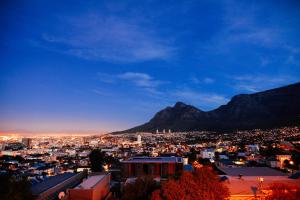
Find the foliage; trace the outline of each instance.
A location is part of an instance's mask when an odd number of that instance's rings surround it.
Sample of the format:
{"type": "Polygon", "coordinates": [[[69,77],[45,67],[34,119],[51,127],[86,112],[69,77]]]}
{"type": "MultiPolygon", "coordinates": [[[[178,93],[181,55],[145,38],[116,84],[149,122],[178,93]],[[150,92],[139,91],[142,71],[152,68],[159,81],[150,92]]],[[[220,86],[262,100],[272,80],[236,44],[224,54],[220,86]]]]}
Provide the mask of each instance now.
{"type": "Polygon", "coordinates": [[[269,188],[271,191],[271,192],[266,198],[266,200],[298,200],[300,196],[300,187],[292,186],[286,184],[280,183],[273,183],[275,184],[271,184],[269,188]]]}
{"type": "Polygon", "coordinates": [[[184,172],[182,176],[178,180],[172,179],[169,180],[162,185],[162,190],[153,192],[152,196],[152,200],[184,200],[182,199],[189,200],[208,200],[206,199],[215,200],[221,200],[226,199],[229,195],[229,191],[227,187],[221,182],[219,180],[218,176],[214,173],[212,169],[207,167],[204,167],[197,169],[193,172],[184,172]]]}
{"type": "Polygon", "coordinates": [[[105,161],[105,153],[103,152],[99,149],[94,149],[94,151],[93,149],[89,155],[90,162],[91,164],[91,170],[94,172],[102,172],[103,170],[103,165],[105,161]]]}
{"type": "Polygon", "coordinates": [[[30,184],[27,179],[23,178],[19,180],[17,180],[13,177],[9,177],[8,175],[1,175],[0,178],[0,199],[3,200],[33,200],[34,198],[31,192],[30,184]]]}
{"type": "Polygon", "coordinates": [[[124,193],[122,197],[122,200],[145,200],[150,199],[151,193],[157,189],[157,184],[155,180],[150,176],[146,176],[144,177],[140,177],[136,179],[134,183],[130,183],[126,185],[124,189],[124,193]]]}
{"type": "Polygon", "coordinates": [[[300,153],[295,151],[294,153],[293,151],[292,158],[292,159],[294,162],[293,168],[296,170],[300,168],[298,167],[300,164],[300,153]]]}
{"type": "Polygon", "coordinates": [[[188,155],[188,159],[190,163],[194,163],[192,162],[196,161],[197,157],[197,153],[195,149],[193,148],[190,149],[190,154],[188,155]]]}
{"type": "Polygon", "coordinates": [[[103,164],[114,165],[115,167],[120,165],[118,164],[120,164],[118,159],[117,159],[112,156],[108,155],[104,152],[101,151],[101,149],[93,149],[89,155],[89,157],[91,165],[91,170],[94,172],[102,172],[103,170],[103,164]]]}
{"type": "Polygon", "coordinates": [[[276,147],[273,147],[270,143],[268,146],[264,148],[260,148],[259,152],[260,154],[260,155],[268,157],[271,157],[275,155],[283,155],[288,154],[290,153],[280,148],[276,147]]]}
{"type": "Polygon", "coordinates": [[[199,158],[198,161],[201,165],[206,166],[210,166],[211,168],[212,164],[212,162],[211,164],[210,159],[206,158],[199,158]]]}

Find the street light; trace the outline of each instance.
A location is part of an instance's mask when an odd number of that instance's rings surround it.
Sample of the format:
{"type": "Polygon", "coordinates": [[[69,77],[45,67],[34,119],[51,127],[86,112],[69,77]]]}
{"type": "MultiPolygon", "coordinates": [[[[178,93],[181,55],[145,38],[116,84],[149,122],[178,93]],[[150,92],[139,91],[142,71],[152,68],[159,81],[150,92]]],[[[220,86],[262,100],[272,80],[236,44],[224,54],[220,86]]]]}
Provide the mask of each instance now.
{"type": "Polygon", "coordinates": [[[292,174],[294,173],[294,168],[293,167],[294,163],[291,159],[289,162],[290,166],[291,164],[292,174]]]}
{"type": "Polygon", "coordinates": [[[264,178],[262,177],[258,177],[259,185],[259,189],[262,190],[263,186],[264,178]]]}

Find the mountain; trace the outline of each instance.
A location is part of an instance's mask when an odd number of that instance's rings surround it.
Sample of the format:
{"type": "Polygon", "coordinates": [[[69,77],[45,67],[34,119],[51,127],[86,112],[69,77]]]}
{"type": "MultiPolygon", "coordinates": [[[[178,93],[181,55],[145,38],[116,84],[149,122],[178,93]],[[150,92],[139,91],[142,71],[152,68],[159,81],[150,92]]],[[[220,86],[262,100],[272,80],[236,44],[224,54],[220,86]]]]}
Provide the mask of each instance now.
{"type": "Polygon", "coordinates": [[[161,131],[170,129],[173,131],[185,131],[204,130],[219,131],[242,130],[260,128],[265,129],[286,126],[300,125],[300,83],[290,85],[252,94],[242,94],[235,96],[225,105],[223,105],[216,109],[211,111],[205,112],[193,106],[178,102],[172,107],[168,107],[160,111],[148,122],[142,125],[123,131],[121,132],[155,132],[157,129],[161,131]]]}

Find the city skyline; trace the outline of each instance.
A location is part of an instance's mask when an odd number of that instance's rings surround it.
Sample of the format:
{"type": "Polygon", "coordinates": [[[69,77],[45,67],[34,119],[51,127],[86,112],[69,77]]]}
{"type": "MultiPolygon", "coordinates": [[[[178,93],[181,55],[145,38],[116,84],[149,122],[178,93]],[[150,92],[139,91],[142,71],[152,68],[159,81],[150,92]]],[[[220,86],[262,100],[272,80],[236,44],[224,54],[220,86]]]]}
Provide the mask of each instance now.
{"type": "Polygon", "coordinates": [[[4,1],[1,10],[3,14],[0,18],[0,24],[5,29],[1,33],[0,54],[0,131],[57,132],[98,131],[112,131],[125,129],[146,122],[158,111],[179,101],[196,106],[202,110],[208,111],[227,103],[232,96],[243,93],[253,93],[294,83],[300,81],[300,20],[299,5],[297,1],[272,2],[268,1],[253,2],[231,1],[173,2],[148,1],[141,3],[137,1],[124,2],[120,1],[109,1],[101,2],[93,1],[74,4],[70,1],[58,2],[48,2],[32,1],[28,3],[13,1],[4,1]]]}

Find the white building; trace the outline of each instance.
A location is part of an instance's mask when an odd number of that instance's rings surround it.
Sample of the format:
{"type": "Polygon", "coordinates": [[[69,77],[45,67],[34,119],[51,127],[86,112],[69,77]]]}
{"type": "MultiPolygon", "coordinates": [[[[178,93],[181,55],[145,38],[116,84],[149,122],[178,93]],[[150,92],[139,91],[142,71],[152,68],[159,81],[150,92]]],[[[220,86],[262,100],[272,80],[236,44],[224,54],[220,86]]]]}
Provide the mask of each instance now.
{"type": "Polygon", "coordinates": [[[141,135],[138,135],[137,138],[137,142],[138,144],[142,144],[142,139],[141,135]]]}
{"type": "Polygon", "coordinates": [[[90,200],[95,200],[106,199],[110,192],[110,174],[103,174],[101,175],[97,175],[88,177],[88,179],[84,180],[81,184],[74,188],[68,190],[68,199],[71,200],[77,200],[81,199],[90,200]]]}
{"type": "Polygon", "coordinates": [[[205,149],[200,151],[200,155],[202,158],[213,159],[215,158],[215,154],[214,149],[205,149]]]}

